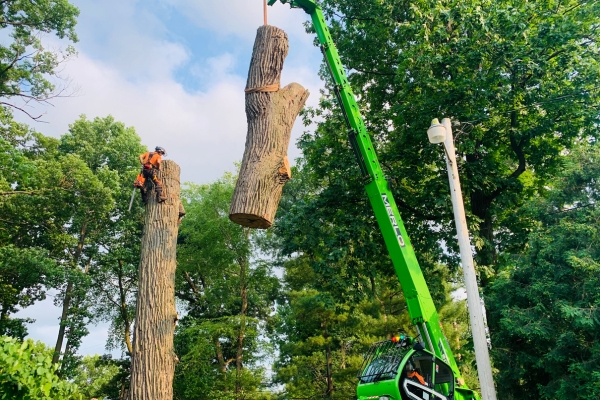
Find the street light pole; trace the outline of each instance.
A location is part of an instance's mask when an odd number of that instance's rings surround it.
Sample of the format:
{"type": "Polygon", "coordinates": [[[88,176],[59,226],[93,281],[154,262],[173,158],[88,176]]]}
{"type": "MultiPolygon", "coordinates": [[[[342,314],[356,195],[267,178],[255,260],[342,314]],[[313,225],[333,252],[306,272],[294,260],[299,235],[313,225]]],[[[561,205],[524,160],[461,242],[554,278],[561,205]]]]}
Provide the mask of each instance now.
{"type": "MultiPolygon", "coordinates": [[[[448,175],[452,202],[458,239],[467,298],[468,307],[475,351],[478,374],[483,400],[496,400],[496,396],[488,348],[482,307],[473,260],[462,195],[457,166],[451,123],[450,118],[444,118],[441,125],[445,128],[445,138],[442,142],[445,148],[448,175]]],[[[438,120],[434,120],[433,128],[438,120]]]]}

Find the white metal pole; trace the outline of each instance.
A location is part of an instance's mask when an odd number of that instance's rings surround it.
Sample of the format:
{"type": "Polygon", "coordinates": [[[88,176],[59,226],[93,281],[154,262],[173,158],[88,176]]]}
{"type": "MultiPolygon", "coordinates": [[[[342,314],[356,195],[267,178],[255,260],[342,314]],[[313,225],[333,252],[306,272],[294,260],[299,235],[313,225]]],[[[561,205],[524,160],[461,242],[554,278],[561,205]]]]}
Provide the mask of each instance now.
{"type": "Polygon", "coordinates": [[[455,149],[450,118],[444,118],[442,124],[446,129],[446,138],[443,144],[446,148],[446,160],[456,227],[467,296],[467,301],[474,344],[478,374],[483,400],[496,400],[496,396],[487,342],[482,308],[472,254],[463,201],[456,160],[455,149]]]}

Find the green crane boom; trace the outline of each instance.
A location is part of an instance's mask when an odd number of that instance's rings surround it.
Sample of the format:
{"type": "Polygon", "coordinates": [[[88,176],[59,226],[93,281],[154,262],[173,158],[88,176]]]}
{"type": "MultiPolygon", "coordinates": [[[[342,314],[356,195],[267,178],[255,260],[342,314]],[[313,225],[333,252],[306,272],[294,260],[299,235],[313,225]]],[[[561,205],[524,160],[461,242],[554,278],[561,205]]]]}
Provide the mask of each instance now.
{"type": "MultiPolygon", "coordinates": [[[[451,369],[455,379],[462,388],[450,389],[445,385],[445,392],[452,391],[449,398],[460,399],[476,398],[474,393],[464,386],[452,351],[441,329],[439,318],[419,264],[399,213],[388,183],[385,178],[350,85],[336,48],[333,42],[321,8],[312,0],[279,0],[284,4],[288,3],[293,8],[303,9],[311,17],[321,48],[335,84],[334,89],[349,128],[349,139],[358,161],[365,183],[365,188],[406,299],[409,314],[423,341],[426,348],[436,359],[444,361],[451,369]]],[[[361,395],[361,382],[358,389],[360,398],[395,398],[394,394],[379,393],[385,385],[380,385],[372,390],[362,390],[364,396],[361,395]]],[[[429,398],[415,395],[410,390],[401,398],[429,398]]],[[[397,366],[399,372],[406,364],[406,360],[397,366]]],[[[362,383],[373,386],[373,382],[366,382],[363,378],[362,383]]],[[[406,354],[406,359],[413,354],[414,350],[406,354]]],[[[277,0],[269,0],[269,5],[273,5],[277,0]]],[[[397,375],[396,382],[401,384],[397,375]]],[[[366,364],[365,369],[371,368],[366,364]]]]}

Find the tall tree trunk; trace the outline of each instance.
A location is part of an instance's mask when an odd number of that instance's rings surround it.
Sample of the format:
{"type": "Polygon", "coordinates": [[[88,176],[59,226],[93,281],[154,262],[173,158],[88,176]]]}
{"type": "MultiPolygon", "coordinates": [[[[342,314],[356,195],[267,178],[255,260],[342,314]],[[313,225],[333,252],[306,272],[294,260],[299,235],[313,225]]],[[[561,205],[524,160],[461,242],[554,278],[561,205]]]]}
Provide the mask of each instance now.
{"type": "Polygon", "coordinates": [[[385,304],[378,295],[376,289],[376,284],[375,279],[372,275],[369,279],[370,279],[371,287],[372,292],[376,300],[379,302],[384,322],[387,322],[388,319],[386,310],[385,305],[385,304]]]}
{"type": "MultiPolygon", "coordinates": [[[[472,213],[481,220],[478,233],[483,242],[483,246],[476,252],[475,260],[477,264],[484,273],[479,274],[480,287],[485,290],[495,276],[498,260],[498,255],[496,247],[494,228],[494,217],[492,214],[492,206],[494,201],[506,191],[511,191],[515,194],[522,190],[522,186],[517,183],[519,178],[527,169],[527,160],[524,147],[529,141],[528,137],[520,137],[519,133],[519,125],[518,114],[515,110],[510,113],[510,131],[509,138],[511,148],[518,162],[517,166],[510,175],[497,184],[496,188],[490,192],[485,192],[480,189],[475,189],[470,193],[471,209],[472,213]]],[[[482,157],[475,154],[466,154],[467,163],[477,165],[482,161],[482,157]]],[[[469,174],[469,179],[472,179],[472,174],[469,174]]]]}
{"type": "Polygon", "coordinates": [[[237,340],[236,365],[236,396],[239,400],[239,395],[241,391],[241,379],[243,364],[243,348],[245,335],[247,311],[248,306],[246,274],[247,274],[247,260],[243,259],[240,263],[240,296],[241,300],[240,319],[240,327],[237,340]]]}
{"type": "MultiPolygon", "coordinates": [[[[471,212],[481,220],[478,231],[479,236],[483,241],[483,245],[476,253],[476,257],[477,265],[490,267],[495,265],[497,257],[494,238],[493,222],[491,212],[491,207],[493,199],[488,195],[484,194],[481,190],[475,190],[470,193],[471,212]]],[[[479,275],[480,284],[486,287],[487,281],[484,276],[479,275]]]]}
{"type": "Polygon", "coordinates": [[[67,317],[68,317],[68,312],[70,305],[71,298],[71,294],[73,291],[73,283],[69,281],[66,288],[64,297],[63,302],[62,312],[60,322],[59,331],[52,361],[55,364],[59,362],[60,356],[62,349],[65,333],[67,317]]]}
{"type": "Polygon", "coordinates": [[[123,265],[122,260],[118,260],[119,266],[118,280],[120,300],[120,311],[123,322],[124,334],[124,340],[126,344],[129,355],[131,357],[133,351],[130,334],[131,335],[130,329],[131,323],[129,317],[126,300],[126,292],[123,285],[123,265]]]}
{"type": "Polygon", "coordinates": [[[246,110],[248,129],[244,154],[228,217],[234,222],[247,227],[256,228],[267,228],[272,225],[282,192],[283,185],[292,177],[287,154],[292,127],[309,94],[300,84],[292,83],[280,90],[280,80],[283,63],[289,49],[287,36],[284,31],[273,26],[264,25],[258,29],[253,51],[246,88],[246,110]]]}
{"type": "Polygon", "coordinates": [[[326,328],[325,334],[325,338],[328,342],[326,346],[326,371],[327,391],[325,397],[330,398],[333,396],[334,390],[332,371],[332,363],[331,344],[329,341],[328,331],[326,328]]]}
{"type": "Polygon", "coordinates": [[[226,373],[227,369],[227,365],[228,365],[224,358],[222,347],[218,337],[213,338],[213,340],[215,346],[215,350],[217,361],[219,368],[219,372],[222,374],[226,373]]]}
{"type": "Polygon", "coordinates": [[[343,339],[342,341],[341,339],[340,353],[341,351],[341,362],[340,369],[344,370],[345,368],[346,370],[346,344],[343,339]]]}
{"type": "MultiPolygon", "coordinates": [[[[59,329],[59,333],[58,334],[52,361],[55,364],[59,362],[61,352],[65,335],[66,324],[67,324],[68,313],[74,288],[71,280],[69,280],[64,297],[59,329]]],[[[81,229],[77,247],[73,256],[72,268],[75,269],[81,256],[87,233],[87,224],[83,223],[81,229]]]]}
{"type": "Polygon", "coordinates": [[[174,331],[177,319],[174,296],[176,261],[176,247],[178,226],[180,195],[180,167],[174,162],[169,160],[162,163],[158,178],[163,182],[167,200],[161,203],[156,202],[154,190],[150,191],[146,206],[145,221],[141,245],[141,253],[139,269],[139,285],[136,309],[132,363],[130,400],[172,400],[173,394],[172,385],[175,367],[178,360],[174,352],[173,341],[174,331]]]}

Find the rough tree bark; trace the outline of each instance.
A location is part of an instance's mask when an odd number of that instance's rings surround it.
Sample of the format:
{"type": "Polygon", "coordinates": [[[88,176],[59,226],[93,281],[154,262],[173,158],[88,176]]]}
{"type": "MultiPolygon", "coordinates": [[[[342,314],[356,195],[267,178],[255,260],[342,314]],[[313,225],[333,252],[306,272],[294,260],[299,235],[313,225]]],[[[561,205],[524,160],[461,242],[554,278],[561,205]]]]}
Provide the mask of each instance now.
{"type": "Polygon", "coordinates": [[[228,217],[234,222],[250,228],[269,228],[272,224],[285,182],[291,178],[291,173],[287,153],[293,123],[308,97],[309,92],[297,83],[291,83],[280,90],[280,81],[283,64],[289,48],[286,33],[277,27],[266,25],[258,29],[249,70],[246,88],[246,110],[248,129],[243,159],[228,217]]]}
{"type": "Polygon", "coordinates": [[[139,269],[139,285],[136,309],[136,318],[134,334],[131,379],[130,400],[172,400],[173,395],[172,385],[175,367],[178,361],[173,348],[174,329],[178,318],[174,300],[174,290],[176,263],[176,246],[178,227],[178,221],[181,216],[180,187],[180,168],[174,161],[163,161],[158,177],[163,183],[167,200],[158,205],[154,190],[149,192],[141,248],[141,255],[139,269]]]}

